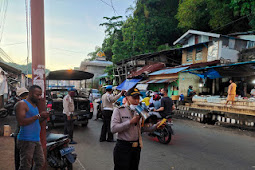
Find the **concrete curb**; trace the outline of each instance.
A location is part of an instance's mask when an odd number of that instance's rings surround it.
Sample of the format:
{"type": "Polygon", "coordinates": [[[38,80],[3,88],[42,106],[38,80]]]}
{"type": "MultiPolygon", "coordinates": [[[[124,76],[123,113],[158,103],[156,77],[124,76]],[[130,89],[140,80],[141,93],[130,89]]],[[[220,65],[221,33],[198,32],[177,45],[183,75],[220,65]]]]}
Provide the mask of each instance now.
{"type": "Polygon", "coordinates": [[[218,125],[227,125],[239,127],[246,128],[253,130],[255,130],[255,116],[240,114],[225,112],[216,111],[208,110],[193,108],[185,106],[179,106],[177,111],[176,109],[174,112],[176,117],[186,118],[194,120],[201,123],[215,124],[218,125]]]}

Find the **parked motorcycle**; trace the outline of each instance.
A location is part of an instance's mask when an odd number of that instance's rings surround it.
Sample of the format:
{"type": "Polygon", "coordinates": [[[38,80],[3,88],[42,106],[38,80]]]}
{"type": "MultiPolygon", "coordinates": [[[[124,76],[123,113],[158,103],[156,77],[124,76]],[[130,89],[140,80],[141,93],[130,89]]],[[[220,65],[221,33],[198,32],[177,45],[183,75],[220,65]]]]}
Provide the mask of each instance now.
{"type": "Polygon", "coordinates": [[[0,118],[4,118],[8,116],[9,115],[14,115],[14,105],[17,103],[18,99],[17,97],[13,97],[9,99],[6,103],[3,108],[0,109],[0,118]]]}
{"type": "Polygon", "coordinates": [[[100,98],[94,100],[97,104],[97,112],[96,119],[97,119],[101,118],[102,120],[102,115],[101,104],[102,102],[100,98]]]}
{"type": "Polygon", "coordinates": [[[64,169],[71,170],[73,169],[73,163],[75,162],[77,155],[74,153],[75,149],[73,146],[68,146],[69,142],[68,135],[58,134],[49,133],[46,138],[47,142],[46,147],[47,145],[47,160],[49,165],[53,168],[64,170],[64,169]]]}

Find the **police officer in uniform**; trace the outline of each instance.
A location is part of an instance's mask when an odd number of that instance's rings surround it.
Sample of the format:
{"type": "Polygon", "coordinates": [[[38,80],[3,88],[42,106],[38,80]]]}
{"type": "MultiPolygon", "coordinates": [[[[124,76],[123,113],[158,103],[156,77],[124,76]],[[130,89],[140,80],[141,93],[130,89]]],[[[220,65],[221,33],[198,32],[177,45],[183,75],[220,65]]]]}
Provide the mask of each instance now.
{"type": "Polygon", "coordinates": [[[73,132],[74,126],[73,121],[73,115],[75,107],[74,105],[74,101],[73,99],[75,95],[75,91],[77,91],[73,88],[69,88],[71,89],[68,89],[68,93],[63,99],[63,112],[65,120],[64,133],[64,134],[68,134],[70,139],[71,139],[70,144],[76,144],[78,143],[73,140],[73,132]]]}
{"type": "Polygon", "coordinates": [[[113,138],[113,134],[111,132],[110,127],[111,119],[113,112],[113,103],[117,101],[124,93],[124,91],[122,91],[117,95],[114,96],[112,93],[112,85],[108,85],[106,88],[106,92],[102,97],[102,108],[103,124],[101,129],[100,142],[108,141],[109,142],[114,142],[113,138]],[[106,137],[107,135],[107,139],[106,141],[106,137]]]}
{"type": "MultiPolygon", "coordinates": [[[[113,152],[114,158],[114,170],[138,170],[140,158],[140,154],[143,143],[142,144],[141,131],[141,126],[142,120],[140,116],[136,113],[135,108],[139,103],[139,98],[141,94],[137,88],[132,88],[126,92],[127,103],[125,105],[115,109],[112,116],[111,125],[111,129],[112,133],[118,133],[117,138],[117,142],[113,152]]],[[[147,127],[143,127],[143,131],[155,131],[160,122],[159,122],[153,126],[147,127]]]]}

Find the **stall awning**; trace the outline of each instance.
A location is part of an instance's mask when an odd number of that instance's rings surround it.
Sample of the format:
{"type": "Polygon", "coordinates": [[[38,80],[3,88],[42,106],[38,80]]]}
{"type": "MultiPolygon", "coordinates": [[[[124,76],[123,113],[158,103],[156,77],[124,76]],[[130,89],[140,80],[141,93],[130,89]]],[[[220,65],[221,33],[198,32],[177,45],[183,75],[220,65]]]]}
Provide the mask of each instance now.
{"type": "Polygon", "coordinates": [[[151,75],[149,76],[155,75],[170,74],[174,74],[184,70],[190,67],[179,67],[177,68],[173,68],[165,69],[154,72],[148,75],[151,75]]]}
{"type": "Polygon", "coordinates": [[[140,90],[141,91],[146,91],[149,84],[140,84],[140,83],[136,85],[136,88],[140,90]]]}
{"type": "Polygon", "coordinates": [[[101,75],[97,77],[96,78],[96,79],[100,79],[108,77],[108,73],[106,73],[101,75]]]}
{"type": "Polygon", "coordinates": [[[141,79],[126,79],[126,80],[122,82],[118,87],[117,85],[117,90],[128,90],[136,85],[141,79]]]}
{"type": "Polygon", "coordinates": [[[159,79],[147,80],[139,82],[141,84],[147,84],[145,83],[150,84],[157,84],[164,83],[162,84],[166,83],[170,83],[175,81],[179,79],[176,78],[172,78],[168,79],[159,79]]]}
{"type": "MultiPolygon", "coordinates": [[[[211,71],[209,70],[214,70],[218,72],[219,76],[224,77],[245,77],[255,75],[255,61],[250,61],[246,62],[242,62],[233,64],[228,64],[217,66],[213,66],[201,68],[191,69],[183,71],[181,72],[189,72],[193,74],[195,73],[202,74],[200,73],[206,74],[204,73],[211,71]]],[[[220,77],[215,77],[218,78],[220,77]]]]}
{"type": "Polygon", "coordinates": [[[198,76],[203,79],[209,78],[210,79],[222,78],[222,76],[218,73],[220,72],[215,71],[217,70],[211,69],[206,72],[201,74],[199,73],[190,72],[188,73],[194,74],[198,76]]]}
{"type": "Polygon", "coordinates": [[[83,80],[93,78],[94,74],[92,73],[87,72],[79,70],[56,70],[58,71],[53,71],[49,72],[47,76],[46,77],[47,80],[83,80]]]}

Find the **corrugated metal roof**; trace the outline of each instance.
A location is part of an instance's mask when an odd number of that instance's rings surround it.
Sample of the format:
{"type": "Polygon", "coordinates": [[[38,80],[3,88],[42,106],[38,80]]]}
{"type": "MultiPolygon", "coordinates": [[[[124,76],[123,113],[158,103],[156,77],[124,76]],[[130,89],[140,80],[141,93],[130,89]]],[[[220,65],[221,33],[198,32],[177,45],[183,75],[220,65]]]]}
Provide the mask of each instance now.
{"type": "Polygon", "coordinates": [[[96,79],[100,79],[103,78],[108,77],[108,73],[106,73],[101,75],[97,77],[96,78],[96,79]]]}
{"type": "Polygon", "coordinates": [[[173,68],[161,70],[154,72],[148,75],[151,75],[149,76],[154,75],[169,74],[172,74],[177,73],[190,67],[180,67],[178,68],[173,68]]]}
{"type": "Polygon", "coordinates": [[[148,80],[140,81],[139,84],[156,84],[165,83],[169,83],[173,82],[177,80],[177,78],[171,78],[169,79],[160,79],[148,80]]]}
{"type": "Polygon", "coordinates": [[[147,65],[138,70],[134,72],[130,72],[132,73],[127,77],[130,78],[136,77],[144,73],[148,73],[147,74],[158,70],[166,66],[165,65],[164,63],[157,63],[155,64],[147,65]]]}

